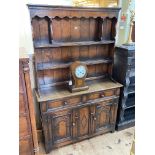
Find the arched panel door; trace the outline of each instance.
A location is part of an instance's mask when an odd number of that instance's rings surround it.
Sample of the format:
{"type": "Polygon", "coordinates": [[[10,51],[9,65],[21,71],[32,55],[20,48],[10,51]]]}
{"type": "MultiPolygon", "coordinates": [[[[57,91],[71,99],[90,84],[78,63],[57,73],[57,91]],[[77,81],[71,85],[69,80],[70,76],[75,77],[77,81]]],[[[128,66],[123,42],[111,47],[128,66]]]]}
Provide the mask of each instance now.
{"type": "Polygon", "coordinates": [[[82,106],[73,110],[73,133],[74,139],[82,139],[88,137],[90,133],[90,124],[91,126],[90,121],[90,107],[89,105],[87,106],[82,106]]]}
{"type": "Polygon", "coordinates": [[[50,131],[49,131],[52,135],[49,136],[52,137],[53,145],[54,145],[65,142],[73,140],[72,139],[71,123],[72,121],[72,114],[70,110],[63,110],[61,111],[55,112],[51,114],[50,125],[51,123],[50,127],[50,131]]]}
{"type": "Polygon", "coordinates": [[[110,100],[97,103],[95,107],[94,123],[95,125],[95,132],[104,132],[107,130],[105,129],[110,129],[111,127],[111,129],[115,127],[116,116],[117,112],[117,104],[118,100],[116,99],[117,100],[113,99],[115,100],[110,100]]]}

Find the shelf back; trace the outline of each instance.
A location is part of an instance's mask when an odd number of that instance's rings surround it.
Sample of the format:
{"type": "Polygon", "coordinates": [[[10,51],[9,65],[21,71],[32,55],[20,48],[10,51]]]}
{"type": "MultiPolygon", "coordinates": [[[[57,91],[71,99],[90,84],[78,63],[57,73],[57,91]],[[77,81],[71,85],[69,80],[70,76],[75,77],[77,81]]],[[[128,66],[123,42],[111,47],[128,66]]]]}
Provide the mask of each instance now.
{"type": "Polygon", "coordinates": [[[30,11],[31,21],[32,26],[33,38],[34,45],[35,57],[35,66],[37,85],[38,88],[42,88],[66,83],[70,80],[70,76],[69,67],[71,63],[77,60],[85,63],[88,67],[88,71],[87,80],[90,80],[96,78],[104,77],[108,75],[112,75],[112,71],[115,39],[116,32],[115,28],[120,8],[90,8],[70,7],[52,6],[32,5],[28,5],[30,11]]]}

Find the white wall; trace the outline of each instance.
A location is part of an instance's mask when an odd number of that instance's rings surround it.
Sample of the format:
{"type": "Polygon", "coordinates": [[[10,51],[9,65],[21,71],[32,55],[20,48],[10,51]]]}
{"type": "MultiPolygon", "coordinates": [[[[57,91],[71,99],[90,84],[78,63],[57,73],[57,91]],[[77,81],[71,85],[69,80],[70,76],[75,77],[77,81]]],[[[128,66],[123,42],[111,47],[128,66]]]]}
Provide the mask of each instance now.
{"type": "Polygon", "coordinates": [[[135,0],[131,0],[131,4],[129,8],[129,0],[120,0],[119,2],[119,6],[122,8],[120,13],[120,17],[123,13],[125,14],[127,18],[126,19],[126,23],[125,21],[122,25],[120,22],[120,21],[119,19],[117,32],[116,44],[118,45],[122,45],[120,44],[126,43],[128,37],[130,25],[130,18],[131,14],[129,10],[129,9],[133,9],[134,11],[135,5],[135,0]]]}

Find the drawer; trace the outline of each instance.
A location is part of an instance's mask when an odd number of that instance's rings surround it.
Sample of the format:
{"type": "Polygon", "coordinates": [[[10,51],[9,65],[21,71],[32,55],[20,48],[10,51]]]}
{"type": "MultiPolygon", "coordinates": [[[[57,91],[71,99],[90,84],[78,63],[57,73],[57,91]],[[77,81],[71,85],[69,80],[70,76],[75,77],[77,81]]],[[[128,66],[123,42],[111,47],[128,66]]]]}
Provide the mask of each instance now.
{"type": "Polygon", "coordinates": [[[57,100],[44,102],[41,103],[41,110],[42,112],[46,112],[46,111],[51,109],[62,108],[70,106],[75,106],[80,104],[85,103],[91,100],[99,99],[100,98],[109,97],[115,95],[119,96],[120,90],[121,89],[112,89],[110,90],[109,90],[97,92],[86,94],[81,95],[73,97],[68,97],[64,99],[57,100]]]}
{"type": "Polygon", "coordinates": [[[52,101],[47,103],[47,109],[57,108],[67,106],[74,106],[80,103],[81,101],[81,97],[79,96],[77,97],[73,97],[61,100],[52,101]]]}
{"type": "Polygon", "coordinates": [[[108,90],[99,92],[94,92],[96,93],[89,94],[88,100],[93,100],[99,98],[107,97],[112,96],[115,94],[115,90],[113,88],[112,90],[108,90]]]}

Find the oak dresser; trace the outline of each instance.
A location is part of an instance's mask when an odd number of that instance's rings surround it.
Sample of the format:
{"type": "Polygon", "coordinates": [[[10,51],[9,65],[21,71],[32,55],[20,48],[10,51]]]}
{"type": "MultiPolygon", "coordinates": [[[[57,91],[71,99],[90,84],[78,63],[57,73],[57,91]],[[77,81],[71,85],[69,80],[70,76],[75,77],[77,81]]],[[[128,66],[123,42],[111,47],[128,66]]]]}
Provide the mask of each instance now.
{"type": "Polygon", "coordinates": [[[45,149],[47,153],[52,149],[79,141],[88,138],[111,131],[112,133],[115,129],[116,117],[119,97],[121,84],[112,79],[112,74],[115,40],[117,19],[120,8],[93,8],[58,6],[34,5],[28,5],[30,13],[32,28],[34,48],[35,58],[35,70],[37,87],[36,90],[36,94],[37,100],[40,106],[42,126],[44,134],[45,144],[45,149]],[[88,86],[86,90],[76,92],[72,92],[68,89],[73,83],[71,76],[70,66],[76,61],[87,66],[87,75],[85,79],[85,84],[88,86]]]}

